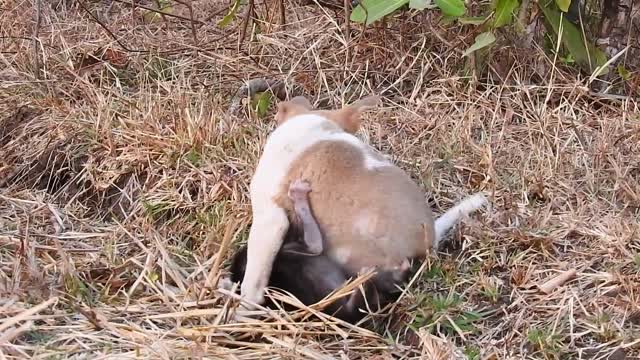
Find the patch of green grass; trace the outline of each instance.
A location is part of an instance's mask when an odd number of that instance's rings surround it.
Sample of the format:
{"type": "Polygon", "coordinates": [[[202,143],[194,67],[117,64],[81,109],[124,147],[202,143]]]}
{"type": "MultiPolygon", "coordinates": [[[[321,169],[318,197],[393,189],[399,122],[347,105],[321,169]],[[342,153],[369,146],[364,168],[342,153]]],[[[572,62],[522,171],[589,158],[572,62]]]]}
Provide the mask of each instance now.
{"type": "Polygon", "coordinates": [[[147,216],[156,221],[160,219],[164,216],[169,212],[173,210],[173,206],[167,202],[157,202],[153,203],[143,200],[141,201],[146,216],[147,216]]]}
{"type": "Polygon", "coordinates": [[[604,342],[608,342],[614,340],[618,337],[618,334],[611,322],[611,318],[609,314],[603,312],[598,314],[591,319],[593,326],[599,330],[596,333],[600,341],[604,342]]]}
{"type": "Polygon", "coordinates": [[[87,304],[90,305],[94,303],[93,291],[84,281],[74,274],[67,273],[63,275],[63,281],[66,293],[77,299],[78,299],[87,304]]]}
{"type": "Polygon", "coordinates": [[[450,286],[454,286],[457,281],[457,264],[450,262],[435,262],[423,272],[422,279],[428,282],[437,282],[439,283],[444,282],[445,285],[450,286]]]}
{"type": "Polygon", "coordinates": [[[481,287],[480,292],[486,299],[492,303],[496,303],[499,299],[502,293],[501,289],[501,285],[496,281],[492,281],[492,279],[484,279],[481,283],[481,287]]]}
{"type": "Polygon", "coordinates": [[[463,353],[466,355],[468,360],[479,360],[480,358],[480,348],[476,346],[472,345],[467,345],[469,346],[465,346],[463,353]]]}
{"type": "Polygon", "coordinates": [[[425,270],[422,275],[422,278],[426,280],[442,280],[444,277],[444,272],[442,268],[438,263],[434,263],[433,265],[426,269],[425,270]]]}
{"type": "Polygon", "coordinates": [[[527,339],[530,344],[535,350],[539,351],[548,357],[553,357],[555,358],[561,355],[562,345],[562,340],[561,336],[553,333],[550,329],[540,328],[533,328],[528,331],[527,335],[527,339]]]}
{"type": "Polygon", "coordinates": [[[199,167],[202,162],[202,155],[199,151],[194,148],[191,148],[189,152],[184,156],[185,160],[191,164],[195,167],[199,167]]]}
{"type": "Polygon", "coordinates": [[[227,202],[223,201],[218,201],[213,204],[200,212],[196,213],[195,218],[196,223],[208,228],[216,227],[222,223],[227,207],[227,202]]]}
{"type": "Polygon", "coordinates": [[[633,257],[633,262],[635,267],[637,271],[640,271],[640,252],[639,254],[635,254],[633,257]]]}
{"type": "Polygon", "coordinates": [[[425,295],[418,297],[418,311],[411,326],[416,330],[425,326],[430,330],[440,330],[454,336],[460,332],[467,333],[473,333],[477,330],[475,323],[483,318],[483,314],[472,311],[467,311],[463,309],[463,299],[455,294],[442,295],[438,294],[431,296],[425,295]]]}
{"type": "Polygon", "coordinates": [[[25,342],[32,345],[43,345],[47,344],[50,340],[54,338],[54,336],[45,332],[37,330],[28,331],[23,334],[22,337],[25,342]]]}
{"type": "Polygon", "coordinates": [[[172,69],[174,64],[171,60],[157,56],[152,56],[144,65],[144,69],[146,73],[152,80],[166,81],[172,80],[176,77],[172,69]]]}

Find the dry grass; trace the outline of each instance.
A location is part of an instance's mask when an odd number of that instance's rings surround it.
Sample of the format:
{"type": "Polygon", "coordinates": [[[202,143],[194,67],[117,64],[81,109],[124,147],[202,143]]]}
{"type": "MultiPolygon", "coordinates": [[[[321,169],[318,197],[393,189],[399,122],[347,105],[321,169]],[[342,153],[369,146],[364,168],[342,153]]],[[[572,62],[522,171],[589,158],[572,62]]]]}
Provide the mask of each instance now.
{"type": "MultiPolygon", "coordinates": [[[[399,21],[385,30],[354,28],[347,55],[342,28],[332,11],[288,5],[287,28],[260,22],[261,35],[249,36],[238,51],[239,18],[226,30],[215,26],[223,12],[210,21],[190,22],[188,7],[175,3],[172,15],[151,23],[144,21],[145,9],[131,7],[131,2],[42,2],[38,29],[38,1],[8,0],[0,4],[0,189],[0,293],[0,358],[235,358],[366,358],[377,359],[404,358],[450,359],[465,353],[471,359],[565,358],[618,359],[640,355],[640,226],[640,120],[637,103],[629,99],[613,100],[589,96],[583,80],[552,63],[541,49],[505,48],[495,54],[493,75],[479,83],[460,76],[460,44],[469,43],[470,36],[436,26],[429,17],[399,21]],[[454,232],[448,253],[428,260],[394,310],[394,319],[377,318],[366,328],[347,325],[307,309],[295,313],[237,310],[237,296],[212,289],[233,250],[246,239],[250,218],[247,185],[272,122],[250,111],[236,118],[226,114],[231,97],[244,80],[259,77],[282,80],[329,108],[373,92],[385,95],[385,107],[368,116],[360,136],[390,155],[425,188],[435,211],[440,213],[466,194],[482,189],[491,192],[493,209],[474,217],[454,232]],[[575,275],[550,286],[539,287],[562,272],[575,270],[575,275]],[[81,60],[92,53],[102,61],[81,60]]],[[[217,1],[198,1],[192,4],[199,20],[227,6],[217,1]]],[[[257,4],[259,15],[277,24],[279,12],[257,4]]]]}

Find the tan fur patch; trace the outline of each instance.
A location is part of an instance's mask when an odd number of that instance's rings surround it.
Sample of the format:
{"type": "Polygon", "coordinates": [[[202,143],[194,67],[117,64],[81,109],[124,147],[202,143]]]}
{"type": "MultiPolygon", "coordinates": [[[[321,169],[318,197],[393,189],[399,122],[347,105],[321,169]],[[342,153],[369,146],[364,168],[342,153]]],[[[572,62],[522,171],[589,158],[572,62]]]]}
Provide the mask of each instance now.
{"type": "Polygon", "coordinates": [[[346,141],[321,141],[305,151],[293,164],[274,201],[292,216],[293,206],[287,195],[289,184],[296,179],[302,179],[309,182],[312,189],[309,195],[311,207],[322,231],[328,254],[354,272],[369,266],[394,266],[408,258],[425,256],[434,240],[433,216],[421,190],[402,170],[392,165],[373,169],[367,169],[362,151],[346,141]],[[340,258],[346,254],[346,259],[340,258]]]}

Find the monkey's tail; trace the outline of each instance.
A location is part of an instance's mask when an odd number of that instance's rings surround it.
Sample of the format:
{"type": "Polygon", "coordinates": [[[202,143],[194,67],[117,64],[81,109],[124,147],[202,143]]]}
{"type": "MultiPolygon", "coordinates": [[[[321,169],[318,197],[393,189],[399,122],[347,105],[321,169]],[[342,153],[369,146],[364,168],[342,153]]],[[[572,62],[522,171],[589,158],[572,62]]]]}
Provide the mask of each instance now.
{"type": "Polygon", "coordinates": [[[452,228],[463,218],[467,216],[471,213],[479,209],[489,202],[486,197],[481,191],[464,199],[459,203],[439,217],[435,222],[435,241],[433,245],[434,250],[438,250],[441,244],[441,242],[445,234],[452,228]]]}

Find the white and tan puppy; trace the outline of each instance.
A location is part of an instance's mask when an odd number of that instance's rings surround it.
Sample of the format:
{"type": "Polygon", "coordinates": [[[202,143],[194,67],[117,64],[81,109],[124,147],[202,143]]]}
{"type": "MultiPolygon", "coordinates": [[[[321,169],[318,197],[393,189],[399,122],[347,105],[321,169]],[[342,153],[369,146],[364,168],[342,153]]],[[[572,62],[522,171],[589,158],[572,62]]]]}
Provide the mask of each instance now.
{"type": "Polygon", "coordinates": [[[353,135],[359,129],[361,112],[378,104],[378,97],[368,97],[339,110],[315,110],[305,98],[297,97],[289,101],[279,103],[276,118],[278,126],[268,138],[250,185],[253,219],[248,241],[247,267],[240,291],[247,300],[262,304],[264,291],[269,278],[274,259],[280,248],[289,225],[288,215],[293,213],[293,205],[288,196],[289,185],[300,178],[310,184],[309,202],[323,235],[323,243],[309,249],[317,253],[324,252],[351,273],[356,273],[363,268],[376,266],[386,268],[396,266],[408,258],[424,257],[436,245],[445,232],[464,216],[482,206],[486,201],[483,195],[477,194],[464,200],[435,222],[422,190],[400,169],[353,135]]]}

